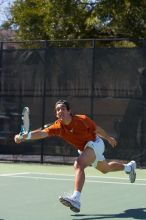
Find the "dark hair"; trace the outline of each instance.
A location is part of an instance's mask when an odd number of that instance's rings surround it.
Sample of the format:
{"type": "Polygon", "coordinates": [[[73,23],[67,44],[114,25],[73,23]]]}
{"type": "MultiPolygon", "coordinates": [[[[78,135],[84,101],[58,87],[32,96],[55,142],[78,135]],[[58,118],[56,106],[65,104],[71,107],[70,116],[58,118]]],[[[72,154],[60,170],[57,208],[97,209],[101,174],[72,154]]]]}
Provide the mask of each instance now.
{"type": "Polygon", "coordinates": [[[56,106],[59,104],[64,104],[65,105],[67,110],[69,111],[70,109],[70,105],[68,101],[66,100],[58,100],[55,105],[55,108],[56,110],[56,106]]]}

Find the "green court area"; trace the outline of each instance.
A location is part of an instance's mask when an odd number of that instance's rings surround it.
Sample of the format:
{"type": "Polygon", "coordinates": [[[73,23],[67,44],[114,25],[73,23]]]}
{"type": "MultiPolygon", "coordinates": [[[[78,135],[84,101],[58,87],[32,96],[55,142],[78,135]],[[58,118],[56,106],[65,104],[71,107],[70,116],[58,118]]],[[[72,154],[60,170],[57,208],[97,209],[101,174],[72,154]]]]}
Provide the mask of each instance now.
{"type": "Polygon", "coordinates": [[[107,174],[102,174],[95,170],[94,168],[90,167],[86,169],[86,180],[81,198],[81,212],[76,214],[70,211],[70,209],[64,206],[59,202],[58,197],[67,193],[72,193],[74,182],[74,171],[73,166],[55,165],[48,165],[13,163],[0,163],[0,220],[90,220],[101,219],[120,220],[124,219],[128,220],[137,219],[146,219],[146,170],[137,169],[137,181],[133,184],[129,183],[128,176],[123,172],[119,172],[107,174]]]}

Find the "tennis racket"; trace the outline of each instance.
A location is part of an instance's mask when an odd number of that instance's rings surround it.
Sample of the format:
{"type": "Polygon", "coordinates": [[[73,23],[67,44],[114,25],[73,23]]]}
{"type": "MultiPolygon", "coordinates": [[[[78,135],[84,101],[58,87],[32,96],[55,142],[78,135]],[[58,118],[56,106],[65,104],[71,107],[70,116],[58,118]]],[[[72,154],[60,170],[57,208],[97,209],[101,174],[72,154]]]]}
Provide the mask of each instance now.
{"type": "Polygon", "coordinates": [[[21,120],[21,127],[19,135],[21,139],[22,137],[22,135],[25,134],[28,136],[29,136],[30,128],[30,121],[29,114],[30,112],[28,107],[24,107],[22,113],[21,118],[22,122],[21,120]]]}

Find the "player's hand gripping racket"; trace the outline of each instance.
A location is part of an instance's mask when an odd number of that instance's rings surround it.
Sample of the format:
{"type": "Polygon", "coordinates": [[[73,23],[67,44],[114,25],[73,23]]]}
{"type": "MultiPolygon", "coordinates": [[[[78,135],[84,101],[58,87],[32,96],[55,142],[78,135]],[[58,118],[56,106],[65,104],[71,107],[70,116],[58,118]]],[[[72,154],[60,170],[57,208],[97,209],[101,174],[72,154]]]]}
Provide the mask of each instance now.
{"type": "Polygon", "coordinates": [[[30,134],[31,136],[30,129],[30,124],[29,113],[29,109],[28,107],[24,107],[22,112],[21,119],[22,119],[20,132],[19,134],[15,136],[15,142],[18,143],[26,139],[26,140],[29,139],[30,139],[30,134]]]}

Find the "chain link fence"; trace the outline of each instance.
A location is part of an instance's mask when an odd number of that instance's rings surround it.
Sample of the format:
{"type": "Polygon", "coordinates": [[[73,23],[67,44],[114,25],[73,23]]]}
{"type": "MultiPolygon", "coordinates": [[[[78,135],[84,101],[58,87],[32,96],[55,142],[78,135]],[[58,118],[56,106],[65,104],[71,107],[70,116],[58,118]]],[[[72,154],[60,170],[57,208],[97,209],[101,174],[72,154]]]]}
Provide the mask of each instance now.
{"type": "Polygon", "coordinates": [[[146,48],[144,40],[139,41],[132,47],[124,47],[114,46],[113,42],[118,42],[115,40],[104,40],[62,41],[18,42],[1,42],[0,59],[0,148],[1,160],[9,158],[16,160],[22,159],[39,161],[43,162],[48,161],[52,158],[58,162],[58,157],[69,158],[63,161],[72,161],[71,157],[76,157],[78,152],[61,139],[52,137],[42,141],[27,142],[20,145],[16,145],[13,139],[15,134],[19,132],[20,124],[21,112],[24,106],[29,106],[30,110],[31,124],[31,130],[36,129],[55,120],[54,109],[55,102],[59,99],[67,99],[71,104],[73,113],[86,114],[92,118],[98,125],[102,127],[111,135],[117,138],[118,142],[117,148],[113,149],[106,143],[106,149],[105,154],[107,159],[136,160],[142,167],[146,162],[146,70],[146,48]]]}

